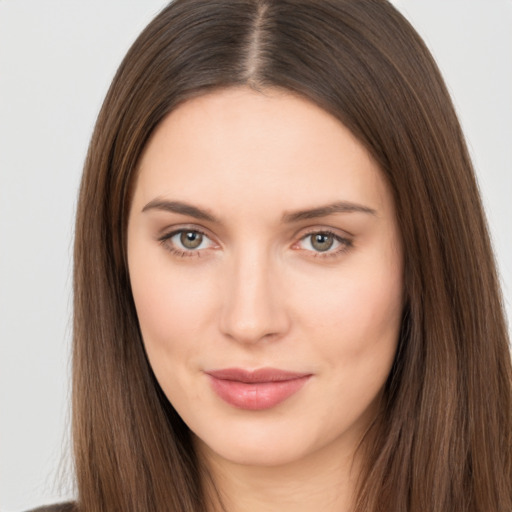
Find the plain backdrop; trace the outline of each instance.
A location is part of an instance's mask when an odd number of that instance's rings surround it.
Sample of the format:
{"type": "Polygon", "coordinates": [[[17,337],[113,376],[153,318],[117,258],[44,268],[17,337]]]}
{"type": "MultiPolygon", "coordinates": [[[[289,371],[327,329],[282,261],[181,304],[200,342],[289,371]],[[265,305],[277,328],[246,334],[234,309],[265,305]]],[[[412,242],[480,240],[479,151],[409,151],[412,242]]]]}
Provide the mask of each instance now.
{"type": "MultiPolygon", "coordinates": [[[[155,0],[0,0],[0,511],[13,512],[73,496],[68,430],[69,374],[73,218],[81,169],[96,115],[118,64],[138,33],[167,2],[155,0]]],[[[509,320],[511,316],[512,290],[512,0],[396,0],[396,4],[425,39],[441,67],[459,113],[475,163],[501,273],[509,320]]]]}

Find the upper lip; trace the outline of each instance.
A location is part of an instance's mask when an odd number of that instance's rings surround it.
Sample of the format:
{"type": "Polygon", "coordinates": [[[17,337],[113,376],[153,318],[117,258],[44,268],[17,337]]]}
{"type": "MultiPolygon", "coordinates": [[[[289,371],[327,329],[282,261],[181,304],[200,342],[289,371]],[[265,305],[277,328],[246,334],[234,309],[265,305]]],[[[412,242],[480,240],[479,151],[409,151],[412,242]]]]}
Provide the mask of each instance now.
{"type": "Polygon", "coordinates": [[[235,381],[246,383],[254,383],[275,382],[286,381],[300,378],[312,375],[306,372],[297,372],[289,371],[273,368],[262,368],[250,370],[239,368],[225,368],[227,369],[210,370],[205,372],[209,375],[217,379],[235,381]]]}

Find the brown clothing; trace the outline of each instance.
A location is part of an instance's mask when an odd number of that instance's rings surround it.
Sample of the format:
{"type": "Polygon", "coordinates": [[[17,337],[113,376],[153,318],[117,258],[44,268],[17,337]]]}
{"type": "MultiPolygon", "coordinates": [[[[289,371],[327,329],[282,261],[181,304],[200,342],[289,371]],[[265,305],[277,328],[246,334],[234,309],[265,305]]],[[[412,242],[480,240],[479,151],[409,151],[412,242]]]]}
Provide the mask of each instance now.
{"type": "Polygon", "coordinates": [[[61,503],[53,505],[49,505],[40,507],[26,512],[76,512],[75,506],[73,502],[67,502],[65,503],[61,503]]]}

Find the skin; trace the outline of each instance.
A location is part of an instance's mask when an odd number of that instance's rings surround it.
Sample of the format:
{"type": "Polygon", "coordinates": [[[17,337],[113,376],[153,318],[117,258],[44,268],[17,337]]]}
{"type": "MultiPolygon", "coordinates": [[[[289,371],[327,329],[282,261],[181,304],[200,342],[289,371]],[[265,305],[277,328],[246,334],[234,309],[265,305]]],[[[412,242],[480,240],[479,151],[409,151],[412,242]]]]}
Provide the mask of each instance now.
{"type": "MultiPolygon", "coordinates": [[[[191,430],[199,456],[209,470],[228,511],[349,511],[360,462],[355,449],[378,411],[380,394],[394,360],[403,304],[402,253],[392,197],[379,168],[362,145],[338,120],[306,99],[276,89],[259,92],[243,87],[213,92],[182,104],[162,121],[147,146],[141,160],[128,222],[128,261],[133,294],[145,347],[154,373],[165,394],[191,430]],[[313,374],[301,390],[273,408],[256,411],[239,409],[223,401],[213,390],[205,370],[234,367],[250,369],[269,367],[313,374]],[[326,212],[314,218],[282,219],[294,212],[330,205],[341,201],[362,207],[362,211],[326,212]],[[178,213],[160,208],[162,201],[179,201],[207,211],[214,219],[199,219],[187,212],[178,213]],[[182,245],[179,230],[205,233],[197,250],[182,245]],[[311,233],[327,233],[331,248],[320,251],[311,233]]],[[[212,496],[212,510],[218,509],[212,496]]]]}

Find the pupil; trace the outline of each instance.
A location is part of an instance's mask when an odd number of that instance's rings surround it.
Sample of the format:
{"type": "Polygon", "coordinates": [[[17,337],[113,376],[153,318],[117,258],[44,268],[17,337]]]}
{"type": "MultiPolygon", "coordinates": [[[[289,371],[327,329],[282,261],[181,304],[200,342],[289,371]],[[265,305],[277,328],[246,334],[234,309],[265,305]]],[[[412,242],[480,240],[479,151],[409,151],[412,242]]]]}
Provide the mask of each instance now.
{"type": "Polygon", "coordinates": [[[202,234],[195,232],[185,232],[180,235],[181,242],[183,246],[189,249],[195,249],[201,244],[202,240],[202,234]]]}
{"type": "Polygon", "coordinates": [[[312,244],[315,249],[322,252],[327,250],[331,248],[333,244],[334,240],[332,235],[328,234],[317,234],[313,236],[312,244]]]}

